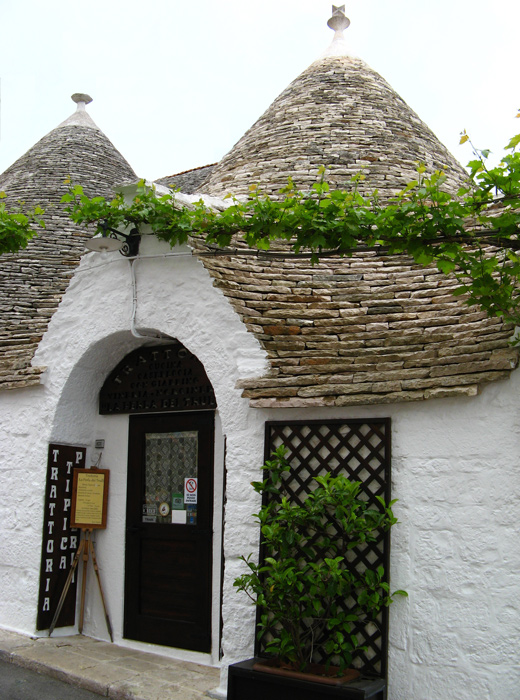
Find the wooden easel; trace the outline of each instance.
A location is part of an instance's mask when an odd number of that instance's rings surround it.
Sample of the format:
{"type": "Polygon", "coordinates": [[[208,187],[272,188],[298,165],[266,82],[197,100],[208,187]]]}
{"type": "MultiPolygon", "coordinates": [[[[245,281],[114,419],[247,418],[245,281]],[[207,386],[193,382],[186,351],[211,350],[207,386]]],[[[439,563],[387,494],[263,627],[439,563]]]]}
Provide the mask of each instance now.
{"type": "Polygon", "coordinates": [[[83,537],[81,540],[70,570],[54,616],[49,629],[49,638],[53,632],[60,614],[76,570],[81,556],[83,559],[82,582],[80,609],[80,616],[78,630],[80,634],[82,634],[84,618],[84,612],[87,570],[88,566],[88,562],[91,554],[94,569],[98,583],[106,622],[111,641],[113,642],[113,636],[112,629],[106,606],[99,573],[92,537],[92,529],[86,528],[82,528],[83,537]]]}

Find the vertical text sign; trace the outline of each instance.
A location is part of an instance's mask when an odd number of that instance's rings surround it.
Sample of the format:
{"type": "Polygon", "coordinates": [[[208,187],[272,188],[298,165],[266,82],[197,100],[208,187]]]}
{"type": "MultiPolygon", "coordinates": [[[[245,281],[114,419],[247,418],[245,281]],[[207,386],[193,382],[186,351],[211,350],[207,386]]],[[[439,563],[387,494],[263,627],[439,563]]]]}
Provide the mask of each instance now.
{"type": "MultiPolygon", "coordinates": [[[[37,630],[49,629],[53,618],[79,543],[80,530],[70,528],[70,523],[73,483],[73,469],[85,467],[86,448],[62,445],[50,444],[49,446],[42,543],[42,553],[37,622],[37,630]]],[[[76,581],[73,580],[58,620],[57,627],[72,626],[75,621],[76,581]]]]}

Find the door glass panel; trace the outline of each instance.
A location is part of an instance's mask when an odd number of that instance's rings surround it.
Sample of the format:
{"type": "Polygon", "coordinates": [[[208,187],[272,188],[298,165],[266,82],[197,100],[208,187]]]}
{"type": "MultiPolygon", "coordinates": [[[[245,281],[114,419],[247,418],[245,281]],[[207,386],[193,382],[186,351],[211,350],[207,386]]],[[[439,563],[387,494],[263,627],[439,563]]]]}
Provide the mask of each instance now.
{"type": "Polygon", "coordinates": [[[183,432],[157,433],[145,433],[145,479],[143,500],[142,521],[151,523],[195,525],[197,521],[198,463],[198,431],[187,431],[183,432]]]}

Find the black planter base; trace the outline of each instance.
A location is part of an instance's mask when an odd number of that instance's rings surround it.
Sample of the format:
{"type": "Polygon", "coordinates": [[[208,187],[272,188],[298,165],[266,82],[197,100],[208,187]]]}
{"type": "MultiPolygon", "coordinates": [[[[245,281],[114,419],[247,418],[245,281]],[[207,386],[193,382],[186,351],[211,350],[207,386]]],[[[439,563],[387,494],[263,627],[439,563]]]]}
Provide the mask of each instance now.
{"type": "Polygon", "coordinates": [[[368,680],[358,679],[342,685],[336,686],[322,684],[305,680],[292,679],[253,670],[253,664],[259,659],[251,659],[229,666],[227,700],[326,700],[330,698],[335,698],[345,700],[386,700],[386,683],[383,679],[368,680]]]}

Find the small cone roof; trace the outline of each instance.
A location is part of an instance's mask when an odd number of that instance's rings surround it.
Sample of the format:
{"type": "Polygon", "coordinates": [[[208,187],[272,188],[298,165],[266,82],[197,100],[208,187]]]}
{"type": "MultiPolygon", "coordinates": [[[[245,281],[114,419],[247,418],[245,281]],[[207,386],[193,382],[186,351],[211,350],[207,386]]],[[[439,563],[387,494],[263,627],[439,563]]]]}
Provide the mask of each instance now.
{"type": "MultiPolygon", "coordinates": [[[[5,190],[10,200],[21,199],[29,204],[36,203],[43,205],[49,202],[58,202],[67,188],[63,183],[69,176],[73,183],[82,185],[88,195],[110,196],[114,191],[115,186],[126,180],[137,178],[129,164],[98,127],[85,110],[85,101],[80,101],[76,111],[65,121],[45,136],[25,154],[0,175],[0,189],[5,190]]],[[[90,100],[87,95],[79,94],[79,96],[90,100]]]]}
{"type": "Polygon", "coordinates": [[[81,185],[88,196],[113,197],[115,187],[125,181],[137,179],[134,171],[86,112],[85,105],[92,99],[83,94],[75,94],[72,99],[77,103],[77,111],[42,139],[0,176],[0,191],[6,191],[8,208],[15,207],[21,201],[27,209],[39,204],[44,210],[45,229],[38,229],[38,235],[30,241],[27,247],[15,254],[0,255],[0,347],[9,349],[2,356],[0,364],[0,388],[15,388],[38,383],[42,368],[31,366],[32,357],[85,249],[84,242],[93,233],[74,224],[63,210],[60,201],[69,186],[63,182],[69,178],[72,183],[81,185]]]}

